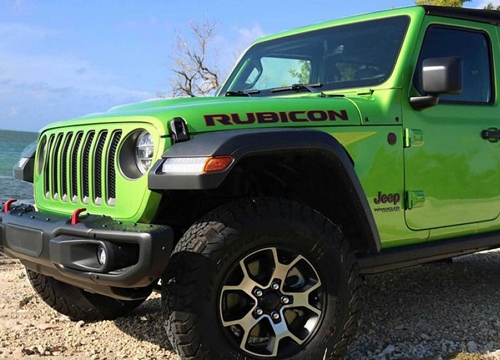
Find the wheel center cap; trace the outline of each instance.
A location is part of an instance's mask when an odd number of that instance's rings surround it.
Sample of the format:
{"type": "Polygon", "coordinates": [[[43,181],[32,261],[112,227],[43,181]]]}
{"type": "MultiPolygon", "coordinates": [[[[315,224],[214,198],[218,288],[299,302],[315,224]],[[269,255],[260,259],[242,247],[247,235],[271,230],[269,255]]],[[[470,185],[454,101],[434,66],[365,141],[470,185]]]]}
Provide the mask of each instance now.
{"type": "Polygon", "coordinates": [[[280,297],[278,293],[273,291],[267,294],[260,299],[260,304],[262,308],[268,311],[272,311],[278,309],[279,306],[281,302],[280,297]]]}

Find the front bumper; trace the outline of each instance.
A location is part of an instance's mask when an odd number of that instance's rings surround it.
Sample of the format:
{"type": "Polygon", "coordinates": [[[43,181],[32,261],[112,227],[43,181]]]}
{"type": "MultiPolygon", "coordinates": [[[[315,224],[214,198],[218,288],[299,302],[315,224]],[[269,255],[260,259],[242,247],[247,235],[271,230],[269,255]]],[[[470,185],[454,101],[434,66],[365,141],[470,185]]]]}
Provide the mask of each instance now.
{"type": "Polygon", "coordinates": [[[52,214],[38,212],[30,205],[22,204],[6,211],[0,211],[0,251],[9,257],[18,259],[29,269],[89,291],[116,298],[127,300],[147,297],[150,293],[154,282],[160,277],[167,265],[173,245],[173,231],[169,226],[142,224],[125,224],[114,220],[109,217],[92,215],[82,216],[76,224],[72,226],[69,218],[52,214]],[[108,250],[107,263],[101,264],[97,258],[97,250],[100,245],[108,250]]]}

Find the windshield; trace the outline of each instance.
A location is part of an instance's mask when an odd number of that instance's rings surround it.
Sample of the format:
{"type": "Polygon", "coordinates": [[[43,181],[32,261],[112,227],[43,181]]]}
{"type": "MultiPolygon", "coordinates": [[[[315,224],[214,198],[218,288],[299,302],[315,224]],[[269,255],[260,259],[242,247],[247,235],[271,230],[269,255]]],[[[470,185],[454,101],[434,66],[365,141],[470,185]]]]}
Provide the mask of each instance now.
{"type": "Polygon", "coordinates": [[[236,95],[247,94],[253,96],[264,96],[275,95],[277,88],[289,87],[290,91],[311,90],[311,86],[303,87],[291,86],[297,84],[312,85],[320,91],[357,87],[373,86],[383,83],[391,75],[409,23],[409,17],[399,16],[317,30],[259,43],[249,49],[231,75],[219,95],[236,95]]]}

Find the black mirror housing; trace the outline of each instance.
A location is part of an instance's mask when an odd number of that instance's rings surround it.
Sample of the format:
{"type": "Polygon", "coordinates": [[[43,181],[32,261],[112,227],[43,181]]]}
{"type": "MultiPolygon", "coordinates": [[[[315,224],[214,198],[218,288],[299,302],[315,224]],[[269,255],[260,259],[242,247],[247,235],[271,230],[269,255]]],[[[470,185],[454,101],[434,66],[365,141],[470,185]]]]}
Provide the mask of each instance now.
{"type": "Polygon", "coordinates": [[[429,58],[424,60],[422,64],[421,74],[422,84],[422,91],[427,95],[414,97],[409,98],[410,104],[414,109],[419,111],[437,105],[439,101],[439,94],[461,94],[463,87],[463,60],[459,57],[444,57],[440,58],[429,58]]]}
{"type": "Polygon", "coordinates": [[[28,182],[33,183],[34,179],[34,168],[36,149],[37,145],[37,141],[30,143],[22,152],[21,158],[18,162],[13,168],[14,178],[24,181],[28,182]]]}

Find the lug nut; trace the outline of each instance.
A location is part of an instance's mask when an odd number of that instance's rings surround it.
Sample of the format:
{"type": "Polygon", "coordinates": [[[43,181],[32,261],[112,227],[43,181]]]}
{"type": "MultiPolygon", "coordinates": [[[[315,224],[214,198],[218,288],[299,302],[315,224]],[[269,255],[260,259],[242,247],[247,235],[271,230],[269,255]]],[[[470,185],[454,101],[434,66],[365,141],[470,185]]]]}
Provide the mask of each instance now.
{"type": "Polygon", "coordinates": [[[254,295],[257,297],[262,297],[263,293],[262,290],[258,289],[257,288],[254,292],[254,295]]]}
{"type": "Polygon", "coordinates": [[[281,302],[286,305],[290,303],[290,299],[288,297],[284,296],[281,298],[281,302]]]}
{"type": "Polygon", "coordinates": [[[271,315],[274,320],[279,320],[280,318],[280,316],[278,312],[272,312],[272,313],[271,315]]]}
{"type": "Polygon", "coordinates": [[[261,316],[263,314],[263,310],[261,308],[257,308],[255,311],[255,313],[257,316],[261,316]]]}
{"type": "Polygon", "coordinates": [[[272,284],[272,289],[274,290],[278,290],[280,286],[279,285],[279,284],[275,282],[273,283],[272,284]]]}

